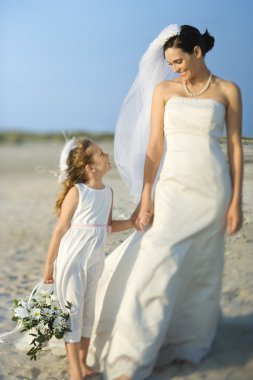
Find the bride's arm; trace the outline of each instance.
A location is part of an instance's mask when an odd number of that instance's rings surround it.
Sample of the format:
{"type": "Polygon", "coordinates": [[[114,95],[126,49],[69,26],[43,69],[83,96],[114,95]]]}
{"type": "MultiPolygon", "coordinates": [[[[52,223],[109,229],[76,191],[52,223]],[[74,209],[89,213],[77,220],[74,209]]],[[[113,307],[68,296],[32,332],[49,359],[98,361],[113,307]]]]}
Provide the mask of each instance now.
{"type": "Polygon", "coordinates": [[[242,210],[241,208],[242,192],[243,164],[243,157],[241,139],[242,117],[242,110],[240,90],[235,84],[228,82],[227,85],[228,102],[226,119],[227,129],[227,141],[228,155],[232,185],[232,195],[230,204],[227,213],[227,233],[230,235],[236,232],[240,229],[242,222],[242,210]]]}
{"type": "Polygon", "coordinates": [[[137,229],[142,230],[143,232],[147,220],[146,219],[145,215],[149,214],[151,219],[153,215],[152,188],[162,156],[164,147],[164,134],[163,130],[164,126],[164,108],[165,104],[164,97],[164,83],[162,82],[156,86],[153,94],[150,123],[151,123],[150,130],[150,135],[146,153],[144,172],[143,186],[140,204],[133,216],[133,221],[137,229]]]}

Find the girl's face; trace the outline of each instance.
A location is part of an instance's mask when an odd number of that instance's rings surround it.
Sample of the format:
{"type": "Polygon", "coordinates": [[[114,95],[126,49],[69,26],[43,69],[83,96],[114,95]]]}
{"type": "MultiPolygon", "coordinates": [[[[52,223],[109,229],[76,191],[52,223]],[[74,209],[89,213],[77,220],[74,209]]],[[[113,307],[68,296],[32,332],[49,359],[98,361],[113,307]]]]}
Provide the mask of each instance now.
{"type": "Polygon", "coordinates": [[[103,151],[103,150],[100,146],[96,144],[92,144],[91,148],[92,150],[92,163],[90,166],[94,169],[94,173],[98,173],[102,175],[106,174],[111,168],[111,164],[109,159],[109,155],[103,151]]]}
{"type": "Polygon", "coordinates": [[[191,54],[184,52],[181,48],[168,48],[165,52],[165,58],[168,64],[170,65],[173,72],[178,73],[183,81],[188,81],[194,78],[198,70],[199,64],[199,59],[202,55],[199,47],[195,47],[193,53],[191,54]]]}

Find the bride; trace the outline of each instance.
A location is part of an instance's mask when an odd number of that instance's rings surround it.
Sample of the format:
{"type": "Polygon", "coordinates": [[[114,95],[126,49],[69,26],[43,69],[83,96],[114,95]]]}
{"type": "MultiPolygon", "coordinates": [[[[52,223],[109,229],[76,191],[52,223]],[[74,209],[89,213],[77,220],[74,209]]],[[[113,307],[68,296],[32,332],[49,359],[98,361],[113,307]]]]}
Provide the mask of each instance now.
{"type": "Polygon", "coordinates": [[[96,319],[88,357],[89,364],[101,371],[106,379],[128,379],[141,380],[150,375],[154,367],[176,361],[186,361],[196,364],[207,355],[215,335],[220,311],[219,307],[224,253],[224,233],[233,234],[241,228],[242,152],[240,137],[241,131],[241,104],[240,91],[234,83],[222,79],[211,73],[205,62],[205,54],[214,46],[214,38],[206,31],[203,35],[194,27],[186,25],[170,25],[152,42],[141,60],[138,75],[121,108],[115,135],[115,159],[119,170],[138,204],[134,214],[134,220],[137,231],[108,256],[104,273],[99,284],[96,305],[96,319]],[[229,168],[218,142],[226,125],[229,168]],[[144,213],[149,213],[150,226],[145,226],[143,217],[144,213]],[[170,71],[179,75],[170,80],[166,80],[170,71]]]}

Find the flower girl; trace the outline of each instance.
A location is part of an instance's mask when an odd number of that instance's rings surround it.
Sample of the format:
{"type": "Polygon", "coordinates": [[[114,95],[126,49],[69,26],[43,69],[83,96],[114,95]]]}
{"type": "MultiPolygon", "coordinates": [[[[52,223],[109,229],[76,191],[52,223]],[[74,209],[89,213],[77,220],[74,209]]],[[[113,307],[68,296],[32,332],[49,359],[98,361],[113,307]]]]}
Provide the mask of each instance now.
{"type": "Polygon", "coordinates": [[[103,176],[112,168],[108,156],[97,144],[86,138],[73,138],[66,143],[61,155],[60,163],[61,173],[60,178],[64,188],[59,194],[56,201],[56,210],[58,218],[50,243],[44,269],[43,282],[49,284],[55,282],[57,295],[61,308],[65,311],[67,301],[72,304],[70,312],[70,331],[65,333],[64,337],[66,350],[69,363],[71,380],[79,380],[92,375],[93,371],[86,363],[86,358],[94,316],[95,293],[98,281],[103,269],[106,238],[108,230],[112,232],[122,231],[133,227],[130,219],[117,221],[112,219],[112,189],[103,183],[103,176]]]}

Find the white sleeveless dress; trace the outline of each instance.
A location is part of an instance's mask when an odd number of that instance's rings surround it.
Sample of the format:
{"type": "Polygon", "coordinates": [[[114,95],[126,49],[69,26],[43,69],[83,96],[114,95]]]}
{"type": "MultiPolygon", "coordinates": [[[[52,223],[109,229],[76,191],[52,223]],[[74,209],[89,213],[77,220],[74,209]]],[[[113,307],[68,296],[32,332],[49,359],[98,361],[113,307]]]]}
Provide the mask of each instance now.
{"type": "Polygon", "coordinates": [[[167,364],[177,358],[198,362],[207,354],[214,337],[220,312],[219,303],[223,265],[224,247],[225,217],[231,196],[231,184],[226,160],[220,148],[218,139],[223,134],[226,110],[223,104],[211,99],[175,97],[169,99],[165,107],[164,122],[164,130],[167,146],[162,168],[155,190],[153,225],[143,234],[137,231],[109,255],[105,262],[105,270],[100,280],[97,294],[95,323],[88,358],[89,364],[102,371],[105,378],[111,380],[124,373],[135,380],[143,379],[150,375],[154,366],[167,364]]]}
{"type": "Polygon", "coordinates": [[[66,301],[72,302],[70,325],[72,331],[65,334],[65,341],[70,342],[80,342],[81,336],[90,337],[94,319],[95,296],[98,282],[104,267],[105,248],[107,233],[108,220],[112,202],[112,192],[110,187],[106,185],[103,189],[93,189],[82,183],[75,184],[79,193],[79,199],[77,207],[72,218],[70,228],[63,237],[61,241],[55,266],[54,278],[56,283],[56,291],[61,307],[65,310],[66,301]]]}

